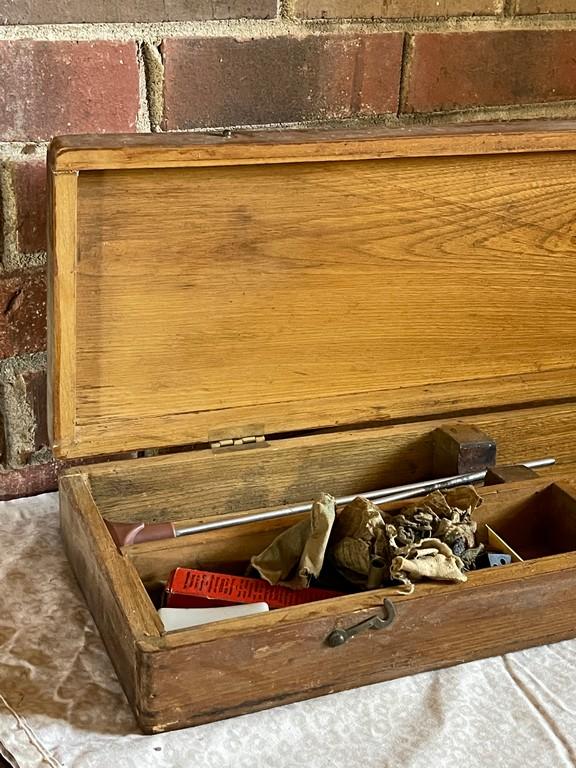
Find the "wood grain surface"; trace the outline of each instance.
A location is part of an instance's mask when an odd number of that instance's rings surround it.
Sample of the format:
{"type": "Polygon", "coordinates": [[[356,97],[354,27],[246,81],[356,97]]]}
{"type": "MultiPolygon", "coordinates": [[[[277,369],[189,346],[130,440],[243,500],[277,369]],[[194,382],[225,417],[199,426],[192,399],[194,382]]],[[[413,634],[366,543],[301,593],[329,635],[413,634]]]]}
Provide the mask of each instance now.
{"type": "Polygon", "coordinates": [[[76,333],[74,429],[64,428],[57,451],[72,456],[205,441],[221,438],[387,420],[400,412],[410,418],[442,408],[467,408],[466,393],[471,381],[480,385],[485,408],[515,403],[507,387],[530,376],[520,401],[575,397],[576,302],[572,212],[576,201],[576,156],[571,152],[483,155],[165,169],[101,170],[78,175],[78,249],[76,269],[76,333]]]}

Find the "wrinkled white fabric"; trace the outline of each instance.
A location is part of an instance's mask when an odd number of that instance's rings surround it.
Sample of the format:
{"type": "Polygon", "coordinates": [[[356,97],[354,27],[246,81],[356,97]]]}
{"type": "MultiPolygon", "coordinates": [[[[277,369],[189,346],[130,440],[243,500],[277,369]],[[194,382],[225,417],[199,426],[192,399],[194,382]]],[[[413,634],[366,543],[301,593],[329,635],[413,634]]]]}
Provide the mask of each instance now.
{"type": "Polygon", "coordinates": [[[576,765],[576,641],[570,641],[346,692],[186,730],[152,736],[139,735],[128,706],[64,556],[57,528],[57,498],[56,494],[0,503],[0,741],[23,768],[268,768],[440,768],[458,766],[469,768],[562,768],[576,765]]]}

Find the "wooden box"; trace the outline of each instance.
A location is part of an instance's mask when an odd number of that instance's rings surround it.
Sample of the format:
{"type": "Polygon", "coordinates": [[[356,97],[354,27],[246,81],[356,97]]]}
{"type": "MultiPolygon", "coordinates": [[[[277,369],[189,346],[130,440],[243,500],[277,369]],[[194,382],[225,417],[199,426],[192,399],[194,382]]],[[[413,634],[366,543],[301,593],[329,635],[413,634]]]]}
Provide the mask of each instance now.
{"type": "Polygon", "coordinates": [[[129,460],[81,465],[63,473],[60,483],[62,531],[69,558],[141,728],[150,733],[192,725],[576,635],[576,374],[576,126],[532,123],[403,131],[234,133],[230,135],[74,137],[54,140],[50,150],[51,228],[50,365],[53,445],[58,457],[81,459],[118,452],[135,453],[129,460]],[[471,573],[466,584],[421,583],[411,595],[380,589],[165,634],[146,587],[162,582],[176,564],[216,569],[238,568],[298,517],[117,548],[104,522],[203,520],[312,499],[321,490],[344,495],[458,471],[467,463],[464,441],[451,454],[442,438],[475,428],[497,441],[499,464],[554,455],[559,464],[542,476],[485,487],[477,516],[481,539],[489,522],[525,561],[471,573]],[[338,648],[325,643],[330,632],[383,612],[383,599],[392,600],[397,618],[384,630],[363,632],[338,648]]]}

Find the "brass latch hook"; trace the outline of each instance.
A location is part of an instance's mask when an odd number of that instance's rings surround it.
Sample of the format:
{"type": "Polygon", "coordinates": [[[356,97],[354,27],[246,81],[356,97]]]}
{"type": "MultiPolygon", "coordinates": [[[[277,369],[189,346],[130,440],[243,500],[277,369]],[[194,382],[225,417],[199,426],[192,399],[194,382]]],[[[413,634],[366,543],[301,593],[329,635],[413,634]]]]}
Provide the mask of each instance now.
{"type": "Polygon", "coordinates": [[[331,647],[336,647],[343,644],[349,639],[360,632],[370,629],[374,629],[378,630],[390,626],[394,621],[396,617],[396,610],[391,600],[384,598],[383,607],[386,611],[386,615],[384,617],[377,615],[371,617],[347,629],[335,629],[328,635],[325,642],[331,647]]]}

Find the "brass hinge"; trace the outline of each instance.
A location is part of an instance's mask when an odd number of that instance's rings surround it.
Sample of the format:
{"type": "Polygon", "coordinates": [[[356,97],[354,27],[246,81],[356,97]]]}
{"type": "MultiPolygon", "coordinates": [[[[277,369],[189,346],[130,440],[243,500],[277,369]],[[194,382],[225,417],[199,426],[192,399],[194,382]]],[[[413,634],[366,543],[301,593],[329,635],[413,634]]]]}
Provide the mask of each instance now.
{"type": "Polygon", "coordinates": [[[259,435],[228,439],[224,439],[212,442],[210,444],[213,452],[217,453],[227,451],[243,450],[248,449],[267,446],[268,444],[264,435],[259,435]]]}
{"type": "Polygon", "coordinates": [[[80,172],[76,169],[56,170],[52,169],[50,173],[54,176],[73,175],[78,176],[80,172]]]}

